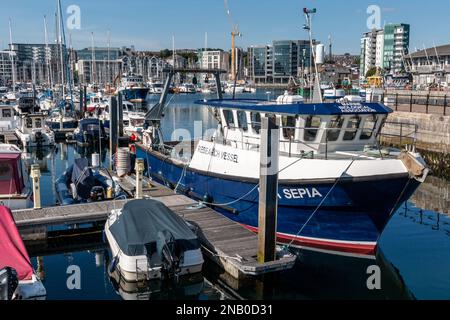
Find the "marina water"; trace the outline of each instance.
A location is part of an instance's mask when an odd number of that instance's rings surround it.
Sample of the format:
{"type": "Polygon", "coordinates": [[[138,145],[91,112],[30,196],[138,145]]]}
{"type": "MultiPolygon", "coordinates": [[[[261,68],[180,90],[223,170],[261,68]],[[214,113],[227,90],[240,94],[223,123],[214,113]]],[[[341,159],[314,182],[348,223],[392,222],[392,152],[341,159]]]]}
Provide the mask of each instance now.
{"type": "MultiPolygon", "coordinates": [[[[139,288],[140,297],[155,299],[190,299],[211,300],[233,298],[258,299],[444,299],[450,299],[450,217],[439,212],[442,208],[436,203],[442,200],[445,206],[448,202],[450,183],[432,176],[418,191],[408,204],[397,211],[383,233],[379,245],[380,249],[376,259],[362,259],[307,251],[301,252],[295,268],[272,277],[270,276],[236,290],[224,285],[213,272],[204,272],[204,277],[188,283],[157,290],[150,288],[139,288]],[[368,283],[373,266],[379,267],[381,272],[380,289],[368,289],[368,283]],[[436,184],[441,186],[442,194],[434,194],[427,199],[436,184]]],[[[93,228],[92,232],[81,236],[73,229],[62,231],[61,237],[50,238],[46,244],[32,243],[28,248],[35,267],[43,278],[49,299],[89,299],[87,300],[130,298],[111,281],[107,271],[109,260],[108,246],[104,243],[101,228],[93,228]],[[68,267],[75,265],[81,269],[81,289],[70,290],[67,285],[68,267]]],[[[73,162],[75,158],[89,154],[89,150],[79,149],[72,145],[58,144],[55,150],[34,152],[28,155],[30,162],[40,163],[43,176],[41,182],[43,206],[52,206],[56,204],[54,182],[73,162]]],[[[200,95],[175,95],[171,101],[162,124],[164,139],[169,140],[176,129],[185,129],[194,137],[199,139],[198,132],[194,132],[195,121],[201,121],[204,130],[216,127],[215,120],[206,108],[193,105],[193,101],[205,98],[200,95]]],[[[276,93],[259,92],[258,97],[264,99],[276,97],[276,93]]],[[[102,153],[102,161],[107,166],[109,162],[109,152],[105,149],[102,153]]],[[[148,103],[152,104],[158,100],[154,95],[148,103]]],[[[57,236],[59,229],[52,229],[57,236]]]]}

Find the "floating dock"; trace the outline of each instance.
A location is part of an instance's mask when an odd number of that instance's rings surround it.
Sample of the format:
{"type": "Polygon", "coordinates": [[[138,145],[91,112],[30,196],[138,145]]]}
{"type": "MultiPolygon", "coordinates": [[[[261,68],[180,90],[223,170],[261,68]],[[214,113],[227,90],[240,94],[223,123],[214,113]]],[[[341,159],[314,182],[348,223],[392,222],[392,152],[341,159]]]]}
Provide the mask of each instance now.
{"type": "MultiPolygon", "coordinates": [[[[257,235],[246,229],[242,226],[208,207],[199,207],[197,202],[183,195],[176,194],[172,190],[144,178],[143,185],[143,198],[151,198],[160,201],[186,220],[198,227],[198,235],[202,245],[204,256],[215,263],[229,275],[233,278],[238,280],[292,268],[295,263],[296,257],[291,255],[284,257],[277,261],[260,264],[257,260],[257,235]]],[[[117,200],[111,201],[36,209],[18,210],[13,212],[16,223],[23,236],[28,240],[43,240],[46,236],[46,231],[48,227],[63,225],[80,225],[90,223],[104,223],[112,209],[120,209],[128,200],[117,200]]],[[[125,177],[117,181],[129,195],[134,195],[135,185],[132,177],[125,177]]]]}

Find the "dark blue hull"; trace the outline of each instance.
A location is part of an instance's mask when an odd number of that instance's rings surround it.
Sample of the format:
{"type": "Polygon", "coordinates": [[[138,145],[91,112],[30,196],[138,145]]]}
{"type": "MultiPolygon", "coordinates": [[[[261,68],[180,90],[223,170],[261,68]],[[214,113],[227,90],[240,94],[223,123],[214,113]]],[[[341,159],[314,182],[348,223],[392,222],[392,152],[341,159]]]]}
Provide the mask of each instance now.
{"type": "MultiPolygon", "coordinates": [[[[417,181],[410,179],[407,174],[376,179],[348,180],[340,181],[326,198],[327,193],[331,190],[335,182],[287,183],[280,181],[278,199],[278,216],[277,229],[279,242],[290,243],[297,246],[341,252],[372,255],[374,254],[378,239],[392,215],[401,204],[409,198],[419,185],[417,181]],[[313,212],[323,200],[320,208],[299,234],[300,231],[313,212]]],[[[138,146],[137,157],[146,160],[148,172],[153,178],[173,188],[178,184],[177,190],[193,198],[216,204],[216,208],[228,217],[256,232],[258,224],[258,211],[259,193],[257,187],[258,181],[251,181],[186,170],[182,166],[173,164],[170,160],[153,151],[147,151],[138,146]]]]}
{"type": "Polygon", "coordinates": [[[121,90],[124,100],[125,100],[133,102],[134,101],[145,101],[147,98],[149,92],[149,88],[135,88],[131,89],[126,89],[122,91],[121,90]]]}

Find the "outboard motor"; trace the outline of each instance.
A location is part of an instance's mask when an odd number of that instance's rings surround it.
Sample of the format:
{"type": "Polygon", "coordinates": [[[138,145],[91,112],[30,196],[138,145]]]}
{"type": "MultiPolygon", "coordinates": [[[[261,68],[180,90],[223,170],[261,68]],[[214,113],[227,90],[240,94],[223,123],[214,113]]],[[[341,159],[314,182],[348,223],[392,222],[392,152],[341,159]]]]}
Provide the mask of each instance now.
{"type": "Polygon", "coordinates": [[[44,139],[43,134],[42,136],[42,132],[38,131],[39,132],[36,132],[35,136],[36,142],[38,146],[42,146],[44,139]]]}
{"type": "Polygon", "coordinates": [[[90,192],[90,199],[92,202],[103,201],[106,199],[106,195],[105,190],[103,187],[99,186],[96,186],[92,188],[90,192]]]}
{"type": "Polygon", "coordinates": [[[160,253],[163,264],[163,269],[169,279],[177,275],[180,271],[179,266],[180,262],[179,251],[175,240],[172,234],[169,231],[165,230],[158,233],[158,242],[157,244],[158,248],[158,252],[160,253]]]}
{"type": "Polygon", "coordinates": [[[8,267],[5,268],[0,270],[0,300],[12,300],[14,294],[18,286],[19,281],[18,280],[18,276],[16,270],[12,268],[8,267]]]}

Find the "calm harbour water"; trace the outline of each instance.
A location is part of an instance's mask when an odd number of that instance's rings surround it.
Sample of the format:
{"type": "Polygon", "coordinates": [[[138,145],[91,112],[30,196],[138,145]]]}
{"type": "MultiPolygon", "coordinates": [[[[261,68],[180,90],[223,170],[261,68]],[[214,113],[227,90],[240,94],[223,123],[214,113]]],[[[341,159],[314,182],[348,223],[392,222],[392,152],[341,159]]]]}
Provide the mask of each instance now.
{"type": "MultiPolygon", "coordinates": [[[[204,275],[206,279],[201,278],[179,286],[167,288],[123,288],[115,286],[108,275],[107,268],[109,261],[108,247],[104,243],[101,231],[94,229],[88,234],[77,236],[75,231],[71,231],[63,236],[49,239],[47,243],[33,243],[28,246],[35,267],[41,271],[48,294],[47,299],[106,299],[137,298],[133,291],[139,291],[139,297],[155,299],[191,299],[212,300],[236,297],[253,299],[450,299],[450,217],[433,211],[440,207],[436,202],[448,203],[450,183],[432,177],[421,188],[409,203],[395,214],[381,237],[379,253],[375,260],[335,256],[304,251],[300,253],[299,260],[294,269],[235,290],[224,286],[213,272],[204,275]],[[368,277],[367,268],[372,265],[377,265],[382,269],[381,290],[368,290],[366,283],[368,277]],[[81,270],[81,290],[69,290],[66,285],[68,275],[66,271],[69,265],[78,265],[81,270]],[[436,191],[436,184],[441,187],[436,191]]],[[[43,176],[41,181],[43,206],[55,205],[54,181],[84,152],[60,143],[55,150],[45,154],[30,154],[30,160],[40,164],[43,176]]],[[[193,133],[195,121],[202,121],[204,129],[216,127],[215,122],[206,109],[192,104],[193,100],[202,99],[200,95],[184,96],[175,96],[167,110],[162,126],[165,138],[169,139],[174,129],[183,128],[193,133]]],[[[103,152],[104,163],[108,163],[109,155],[103,152]]],[[[259,98],[268,98],[263,92],[259,98]]],[[[150,103],[156,101],[157,97],[152,97],[150,103]]]]}

